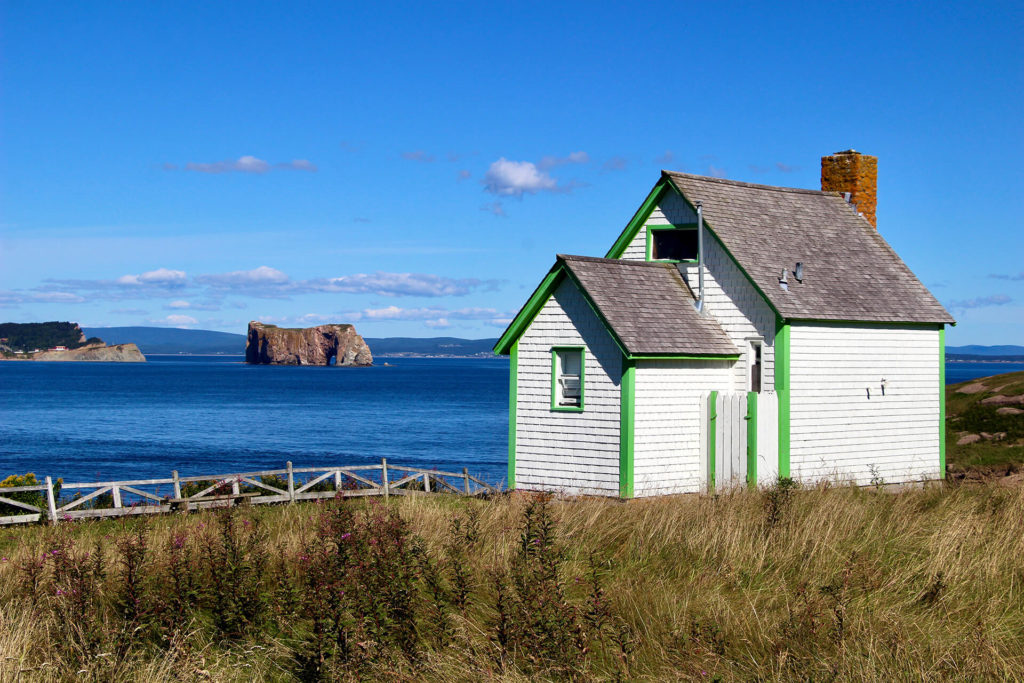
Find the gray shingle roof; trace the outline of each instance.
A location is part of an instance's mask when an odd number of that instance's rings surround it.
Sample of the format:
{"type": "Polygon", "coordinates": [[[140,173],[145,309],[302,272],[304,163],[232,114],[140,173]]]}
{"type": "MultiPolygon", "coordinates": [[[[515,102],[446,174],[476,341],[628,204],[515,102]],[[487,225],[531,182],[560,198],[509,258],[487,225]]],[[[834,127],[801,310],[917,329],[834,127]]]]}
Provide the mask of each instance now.
{"type": "Polygon", "coordinates": [[[838,193],[758,185],[665,171],[662,172],[691,203],[702,202],[705,221],[784,318],[800,319],[940,323],[954,323],[954,319],[930,293],[883,238],[864,218],[858,216],[838,193]],[[778,279],[783,268],[788,269],[789,290],[781,290],[778,279]],[[796,262],[803,262],[804,282],[796,282],[793,273],[796,262]]]}
{"type": "Polygon", "coordinates": [[[631,355],[735,355],[739,352],[714,318],[700,315],[695,311],[693,295],[675,267],[670,264],[563,255],[557,257],[564,264],[631,355]]]}

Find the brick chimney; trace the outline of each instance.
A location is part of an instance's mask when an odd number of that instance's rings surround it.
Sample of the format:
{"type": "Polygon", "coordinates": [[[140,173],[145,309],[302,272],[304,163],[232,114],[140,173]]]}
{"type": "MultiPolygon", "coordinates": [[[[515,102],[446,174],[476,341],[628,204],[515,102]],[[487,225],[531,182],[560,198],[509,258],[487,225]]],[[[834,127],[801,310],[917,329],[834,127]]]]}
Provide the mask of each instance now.
{"type": "Polygon", "coordinates": [[[876,209],[877,201],[877,157],[861,154],[851,149],[821,158],[821,187],[823,191],[834,191],[842,193],[850,193],[850,202],[856,205],[856,210],[864,215],[871,225],[877,229],[876,209]]]}

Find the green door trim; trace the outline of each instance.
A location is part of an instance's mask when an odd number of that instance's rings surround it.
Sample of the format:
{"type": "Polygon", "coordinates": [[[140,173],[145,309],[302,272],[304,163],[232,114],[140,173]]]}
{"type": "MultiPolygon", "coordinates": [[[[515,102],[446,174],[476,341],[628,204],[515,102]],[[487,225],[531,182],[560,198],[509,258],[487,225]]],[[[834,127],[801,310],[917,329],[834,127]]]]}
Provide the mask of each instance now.
{"type": "Polygon", "coordinates": [[[623,357],[622,376],[620,382],[620,441],[619,464],[619,494],[621,498],[634,498],[634,461],[635,427],[635,361],[623,357]]]}

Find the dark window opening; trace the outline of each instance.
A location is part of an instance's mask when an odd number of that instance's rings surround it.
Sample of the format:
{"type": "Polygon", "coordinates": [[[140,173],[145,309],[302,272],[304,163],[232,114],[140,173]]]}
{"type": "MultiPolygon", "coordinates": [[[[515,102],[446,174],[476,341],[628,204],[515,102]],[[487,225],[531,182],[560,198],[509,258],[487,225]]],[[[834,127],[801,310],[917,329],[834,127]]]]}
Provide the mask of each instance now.
{"type": "Polygon", "coordinates": [[[651,229],[652,243],[651,256],[652,260],[691,261],[698,260],[698,235],[696,229],[651,229]]]}
{"type": "Polygon", "coordinates": [[[751,344],[751,351],[752,355],[750,369],[750,391],[760,393],[761,389],[762,348],[762,344],[755,342],[751,344]]]}

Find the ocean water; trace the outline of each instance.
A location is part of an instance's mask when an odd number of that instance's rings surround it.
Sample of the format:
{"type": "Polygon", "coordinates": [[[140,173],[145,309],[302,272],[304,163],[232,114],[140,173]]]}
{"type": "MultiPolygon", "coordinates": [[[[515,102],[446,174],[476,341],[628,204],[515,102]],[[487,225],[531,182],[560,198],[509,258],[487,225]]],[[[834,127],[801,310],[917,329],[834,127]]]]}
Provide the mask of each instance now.
{"type": "MultiPolygon", "coordinates": [[[[508,363],[506,359],[382,359],[392,367],[342,368],[248,366],[238,357],[151,356],[147,364],[0,362],[0,477],[29,471],[73,482],[167,477],[174,468],[186,476],[282,468],[289,459],[296,467],[371,464],[387,458],[392,464],[460,471],[464,467],[491,484],[503,482],[506,476],[507,394],[508,363]]],[[[947,363],[946,380],[951,384],[982,376],[1024,370],[1021,363],[947,363]]]]}
{"type": "Polygon", "coordinates": [[[487,482],[503,482],[507,473],[507,359],[377,359],[392,367],[349,368],[249,366],[236,357],[151,356],[147,364],[0,362],[0,477],[30,471],[74,482],[168,477],[173,469],[186,476],[283,468],[288,459],[297,467],[380,463],[381,457],[396,465],[460,471],[464,467],[487,482]]]}

